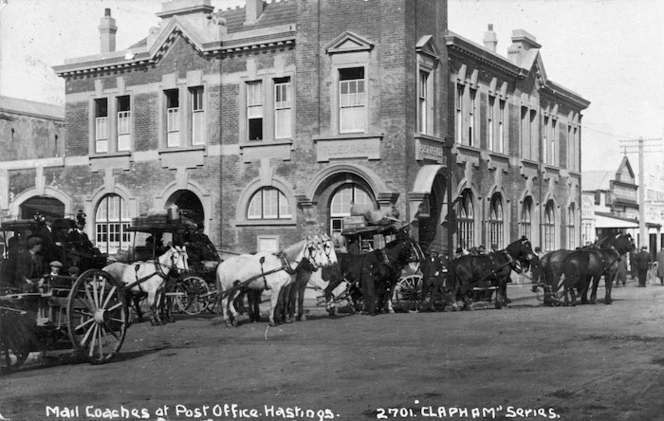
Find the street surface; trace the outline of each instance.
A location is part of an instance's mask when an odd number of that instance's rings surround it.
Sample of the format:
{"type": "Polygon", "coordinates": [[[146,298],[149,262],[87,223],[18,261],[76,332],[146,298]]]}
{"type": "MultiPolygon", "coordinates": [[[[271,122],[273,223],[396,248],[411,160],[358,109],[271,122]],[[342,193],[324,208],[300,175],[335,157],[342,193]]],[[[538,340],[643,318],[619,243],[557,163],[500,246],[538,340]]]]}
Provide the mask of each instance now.
{"type": "Polygon", "coordinates": [[[419,420],[432,419],[563,420],[664,420],[664,287],[655,284],[641,289],[631,282],[614,290],[614,303],[553,308],[540,306],[529,286],[510,285],[507,295],[514,300],[509,309],[490,309],[460,312],[379,315],[375,317],[345,314],[330,319],[321,307],[310,307],[310,320],[268,328],[266,322],[229,328],[215,322],[215,316],[181,318],[175,323],[153,328],[149,323],[132,324],[117,361],[95,367],[66,355],[34,362],[32,366],[0,379],[0,420],[112,419],[219,420],[369,420],[374,419],[419,420]]]}

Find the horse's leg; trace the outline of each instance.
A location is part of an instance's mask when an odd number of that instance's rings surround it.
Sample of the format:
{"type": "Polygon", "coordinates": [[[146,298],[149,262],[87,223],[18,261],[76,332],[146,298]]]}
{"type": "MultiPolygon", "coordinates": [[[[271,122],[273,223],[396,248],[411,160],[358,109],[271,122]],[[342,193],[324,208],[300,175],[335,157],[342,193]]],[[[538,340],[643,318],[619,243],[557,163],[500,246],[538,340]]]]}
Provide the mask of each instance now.
{"type": "Polygon", "coordinates": [[[225,317],[226,325],[229,326],[231,325],[235,327],[239,326],[239,314],[234,305],[234,302],[240,292],[239,288],[230,291],[227,303],[228,307],[227,312],[228,310],[228,318],[225,317]]]}
{"type": "Polygon", "coordinates": [[[334,316],[336,313],[336,309],[335,296],[332,292],[340,285],[341,281],[334,280],[330,280],[327,285],[323,292],[326,300],[326,310],[330,316],[334,316]]]}
{"type": "Polygon", "coordinates": [[[289,295],[290,293],[291,285],[286,285],[281,288],[279,293],[278,298],[274,307],[274,320],[278,323],[285,323],[288,317],[287,312],[289,295]]]}
{"type": "Polygon", "coordinates": [[[261,318],[260,311],[260,302],[262,290],[255,290],[251,289],[247,291],[248,311],[249,317],[252,322],[260,322],[261,318]]]}
{"type": "Polygon", "coordinates": [[[269,318],[269,326],[276,326],[275,317],[275,312],[278,302],[280,293],[284,286],[273,286],[271,289],[270,311],[269,318]]]}
{"type": "Polygon", "coordinates": [[[296,320],[302,321],[306,321],[306,316],[304,313],[304,303],[305,293],[308,281],[309,281],[310,273],[308,275],[304,275],[302,278],[298,280],[299,282],[296,289],[297,297],[297,316],[296,320]]]}
{"type": "Polygon", "coordinates": [[[365,278],[361,280],[362,288],[362,292],[364,296],[364,302],[365,312],[370,315],[375,316],[376,314],[376,295],[375,280],[372,275],[363,277],[365,278]]]}
{"type": "Polygon", "coordinates": [[[157,307],[158,307],[158,300],[160,299],[159,294],[159,289],[155,289],[148,292],[147,302],[149,306],[150,312],[150,321],[153,326],[161,325],[162,324],[157,307]]]}
{"type": "Polygon", "coordinates": [[[605,304],[611,304],[612,302],[611,294],[612,288],[614,281],[617,277],[618,272],[616,269],[615,271],[605,274],[605,304]]]}

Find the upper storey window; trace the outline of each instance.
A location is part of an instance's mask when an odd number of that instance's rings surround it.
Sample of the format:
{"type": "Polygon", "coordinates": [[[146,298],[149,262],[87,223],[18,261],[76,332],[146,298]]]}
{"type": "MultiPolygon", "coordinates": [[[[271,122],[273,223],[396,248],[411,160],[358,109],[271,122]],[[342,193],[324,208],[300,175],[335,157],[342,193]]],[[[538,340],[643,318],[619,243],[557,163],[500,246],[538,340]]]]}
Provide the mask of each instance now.
{"type": "Polygon", "coordinates": [[[167,147],[177,147],[181,145],[180,130],[181,125],[179,89],[169,89],[164,92],[166,100],[167,120],[167,147]]]}
{"type": "Polygon", "coordinates": [[[95,153],[105,153],[109,151],[109,146],[108,142],[109,136],[108,111],[108,99],[106,98],[94,99],[95,130],[95,153]]]}
{"type": "Polygon", "coordinates": [[[292,102],[291,83],[289,77],[274,79],[274,135],[275,139],[287,139],[292,137],[291,131],[292,119],[292,102]]]}
{"type": "Polygon", "coordinates": [[[117,151],[129,151],[131,148],[131,104],[130,97],[125,95],[117,97],[117,151]]]}
{"type": "Polygon", "coordinates": [[[367,106],[365,71],[364,67],[355,67],[351,68],[339,69],[339,111],[340,133],[364,132],[366,126],[367,106]]]}
{"type": "Polygon", "coordinates": [[[246,87],[247,118],[248,140],[263,140],[263,106],[262,85],[262,81],[253,81],[248,83],[246,87]]]}
{"type": "Polygon", "coordinates": [[[204,93],[203,87],[194,87],[189,89],[189,93],[191,101],[191,139],[192,145],[205,145],[205,118],[204,93]]]}

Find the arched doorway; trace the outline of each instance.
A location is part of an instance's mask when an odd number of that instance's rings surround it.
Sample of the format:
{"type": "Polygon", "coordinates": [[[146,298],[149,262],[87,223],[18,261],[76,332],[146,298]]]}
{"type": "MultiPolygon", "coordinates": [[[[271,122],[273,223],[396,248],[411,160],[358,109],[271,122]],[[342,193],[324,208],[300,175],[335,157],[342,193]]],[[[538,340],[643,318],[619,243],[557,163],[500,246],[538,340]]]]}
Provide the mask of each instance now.
{"type": "Polygon", "coordinates": [[[38,213],[43,216],[49,216],[55,218],[63,218],[65,215],[65,204],[56,198],[49,196],[34,196],[23,202],[20,206],[20,219],[32,219],[36,213],[38,213]]]}
{"type": "Polygon", "coordinates": [[[204,224],[205,214],[202,203],[196,194],[188,190],[178,190],[170,196],[165,205],[166,209],[167,208],[174,204],[179,208],[183,215],[198,224],[204,224]]]}

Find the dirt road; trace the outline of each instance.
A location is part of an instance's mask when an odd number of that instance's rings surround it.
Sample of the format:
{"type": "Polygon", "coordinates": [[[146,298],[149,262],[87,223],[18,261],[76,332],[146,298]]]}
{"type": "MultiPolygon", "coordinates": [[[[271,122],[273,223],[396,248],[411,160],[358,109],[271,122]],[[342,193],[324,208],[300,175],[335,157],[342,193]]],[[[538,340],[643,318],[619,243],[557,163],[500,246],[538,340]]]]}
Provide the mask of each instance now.
{"type": "Polygon", "coordinates": [[[511,286],[508,294],[515,299],[510,309],[457,312],[383,315],[372,317],[346,314],[330,320],[320,307],[313,309],[311,320],[266,329],[267,323],[245,324],[233,329],[213,324],[213,317],[187,318],[159,328],[145,323],[132,325],[118,360],[100,367],[74,361],[33,367],[0,379],[0,415],[8,420],[103,419],[231,420],[235,419],[274,420],[466,419],[531,420],[664,420],[664,287],[636,288],[633,284],[614,290],[615,303],[553,308],[539,306],[528,286],[511,286]]]}

